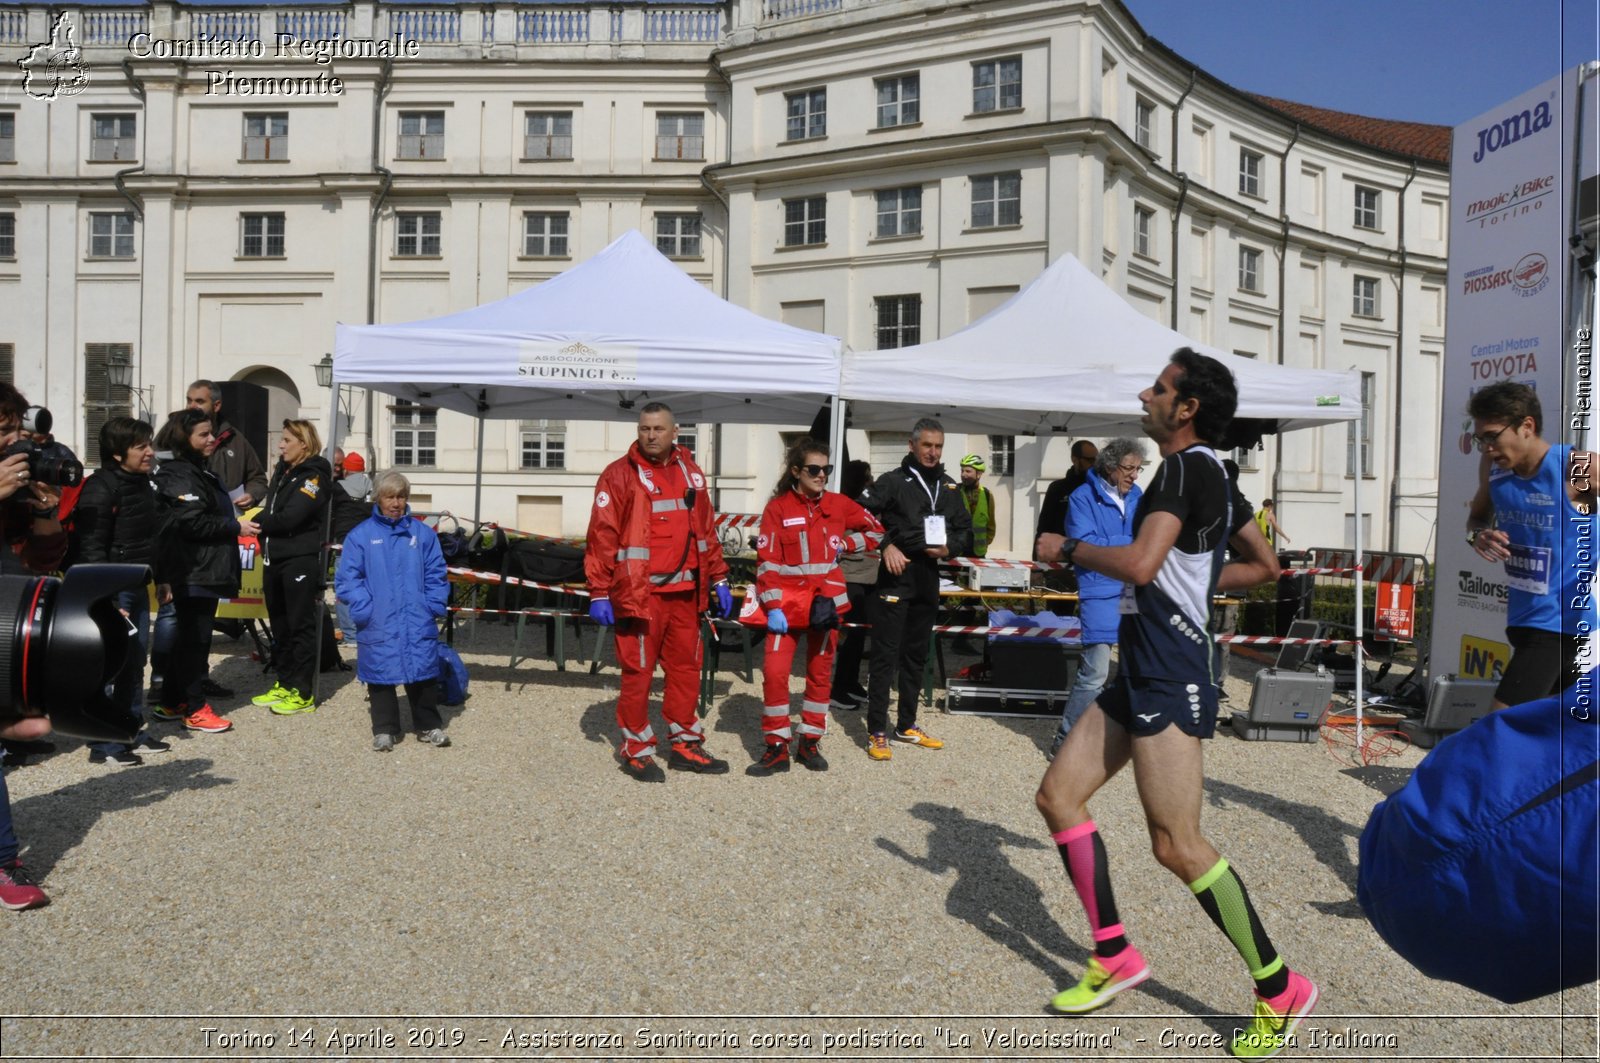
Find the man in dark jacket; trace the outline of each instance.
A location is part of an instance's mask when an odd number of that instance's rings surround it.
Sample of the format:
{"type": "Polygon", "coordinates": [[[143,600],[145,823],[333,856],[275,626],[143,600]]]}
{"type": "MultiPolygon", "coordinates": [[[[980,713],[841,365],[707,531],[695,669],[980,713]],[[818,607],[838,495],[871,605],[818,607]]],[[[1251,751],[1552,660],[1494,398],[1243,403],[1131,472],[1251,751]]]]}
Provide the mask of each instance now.
{"type": "MultiPolygon", "coordinates": [[[[155,571],[158,597],[163,604],[171,599],[170,587],[165,581],[157,549],[165,523],[165,514],[152,474],[154,462],[153,429],[149,424],[129,417],[113,417],[101,427],[99,442],[101,467],[84,482],[76,510],[73,532],[75,564],[113,563],[150,565],[155,571]]],[[[117,605],[133,629],[134,639],[124,668],[114,683],[114,701],[142,723],[144,714],[143,673],[150,637],[150,612],[147,591],[143,587],[119,593],[117,605]]],[[[141,756],[168,752],[171,744],[142,733],[132,744],[112,742],[90,744],[90,763],[118,767],[141,765],[141,756]]]]}
{"type": "Polygon", "coordinates": [[[202,410],[211,416],[215,438],[215,447],[207,459],[207,466],[219,479],[238,510],[243,512],[265,499],[268,480],[262,460],[252,445],[238,429],[226,420],[223,412],[220,390],[214,382],[201,378],[190,384],[186,396],[186,406],[202,410]]]}
{"type": "Polygon", "coordinates": [[[910,436],[908,457],[863,492],[858,501],[881,521],[885,528],[878,584],[878,605],[873,622],[868,704],[869,755],[876,760],[891,759],[888,731],[889,698],[898,678],[899,706],[894,739],[936,750],[944,745],[915,725],[924,669],[939,600],[939,560],[969,554],[972,545],[971,520],[957,483],[945,473],[941,462],[944,434],[941,423],[928,417],[917,421],[910,436]]]}
{"type": "Polygon", "coordinates": [[[1064,535],[1070,497],[1086,480],[1088,472],[1094,466],[1098,456],[1098,449],[1090,440],[1078,440],[1071,446],[1071,465],[1065,477],[1050,484],[1041,506],[1036,534],[1064,535]]]}

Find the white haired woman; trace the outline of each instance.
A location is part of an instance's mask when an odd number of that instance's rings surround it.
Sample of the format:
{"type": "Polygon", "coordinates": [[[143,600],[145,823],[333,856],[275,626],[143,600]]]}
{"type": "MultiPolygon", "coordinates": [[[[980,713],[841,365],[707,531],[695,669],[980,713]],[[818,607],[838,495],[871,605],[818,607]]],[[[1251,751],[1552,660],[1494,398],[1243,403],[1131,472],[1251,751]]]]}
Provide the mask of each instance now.
{"type": "Polygon", "coordinates": [[[402,734],[396,686],[404,685],[418,741],[437,747],[450,746],[439,710],[438,621],[446,616],[449,593],[447,566],[434,530],[412,517],[408,503],[410,486],[404,475],[391,470],[375,478],[373,514],[347,534],[336,579],[337,596],[350,605],[350,615],[358,633],[357,678],[368,686],[374,752],[390,752],[402,734]]]}

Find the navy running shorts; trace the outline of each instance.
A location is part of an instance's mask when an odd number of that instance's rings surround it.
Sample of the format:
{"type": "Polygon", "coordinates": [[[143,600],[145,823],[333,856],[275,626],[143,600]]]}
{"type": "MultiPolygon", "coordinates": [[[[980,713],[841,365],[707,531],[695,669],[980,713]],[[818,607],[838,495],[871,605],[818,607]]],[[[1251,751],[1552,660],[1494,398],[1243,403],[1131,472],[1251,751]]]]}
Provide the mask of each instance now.
{"type": "Polygon", "coordinates": [[[1207,680],[1193,682],[1162,678],[1144,679],[1120,675],[1099,694],[1097,702],[1108,717],[1136,737],[1158,734],[1171,724],[1187,734],[1200,739],[1211,738],[1214,732],[1218,708],[1217,688],[1207,680]]]}

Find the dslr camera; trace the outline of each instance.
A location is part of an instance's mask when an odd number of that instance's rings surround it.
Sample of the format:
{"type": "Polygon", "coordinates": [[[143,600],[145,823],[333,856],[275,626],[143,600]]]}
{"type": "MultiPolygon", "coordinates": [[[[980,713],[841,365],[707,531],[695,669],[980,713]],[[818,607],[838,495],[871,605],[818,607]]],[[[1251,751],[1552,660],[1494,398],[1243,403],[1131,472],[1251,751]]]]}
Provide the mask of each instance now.
{"type": "Polygon", "coordinates": [[[116,605],[119,592],[148,587],[152,572],[145,565],[91,564],[71,567],[64,578],[21,574],[0,575],[0,716],[45,715],[58,733],[93,741],[130,742],[138,733],[141,723],[113,702],[112,686],[126,662],[134,630],[116,605]]]}
{"type": "Polygon", "coordinates": [[[26,409],[21,426],[23,436],[0,452],[0,460],[22,453],[28,456],[29,476],[33,481],[56,487],[73,487],[81,483],[83,476],[83,464],[61,453],[52,453],[53,448],[37,444],[30,437],[35,434],[49,434],[53,426],[53,417],[48,409],[37,405],[26,409]]]}

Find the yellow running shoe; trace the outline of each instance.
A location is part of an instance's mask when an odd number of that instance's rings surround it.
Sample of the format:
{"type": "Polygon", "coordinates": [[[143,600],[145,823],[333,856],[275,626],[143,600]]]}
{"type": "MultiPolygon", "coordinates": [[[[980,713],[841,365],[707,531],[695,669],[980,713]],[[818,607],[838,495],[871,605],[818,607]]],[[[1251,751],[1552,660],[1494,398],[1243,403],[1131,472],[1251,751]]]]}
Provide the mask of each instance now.
{"type": "Polygon", "coordinates": [[[868,756],[875,760],[885,761],[892,758],[892,751],[889,746],[887,736],[882,733],[874,733],[869,736],[868,756]]]}
{"type": "Polygon", "coordinates": [[[263,706],[269,706],[283,700],[292,692],[278,681],[266,692],[251,699],[252,705],[263,706]]]}
{"type": "Polygon", "coordinates": [[[902,730],[897,730],[893,733],[895,740],[931,749],[942,749],[944,745],[943,741],[932,737],[918,727],[913,726],[902,730]]]}
{"type": "Polygon", "coordinates": [[[295,689],[291,689],[284,698],[269,706],[269,711],[277,715],[291,715],[316,711],[316,706],[312,698],[304,697],[295,689]]]}
{"type": "Polygon", "coordinates": [[[1149,978],[1149,969],[1138,950],[1130,944],[1112,958],[1090,957],[1086,973],[1078,985],[1058,993],[1051,1001],[1051,1007],[1057,1011],[1076,1014],[1091,1011],[1102,1006],[1118,993],[1141,983],[1149,978]]]}
{"type": "Polygon", "coordinates": [[[1256,996],[1254,1017],[1249,1027],[1236,1031],[1229,1051],[1237,1058],[1258,1059],[1269,1058],[1276,1055],[1289,1045],[1291,1035],[1302,1019],[1312,1011],[1318,999],[1318,989],[1309,979],[1291,970],[1288,985],[1284,992],[1269,1000],[1256,996]]]}

